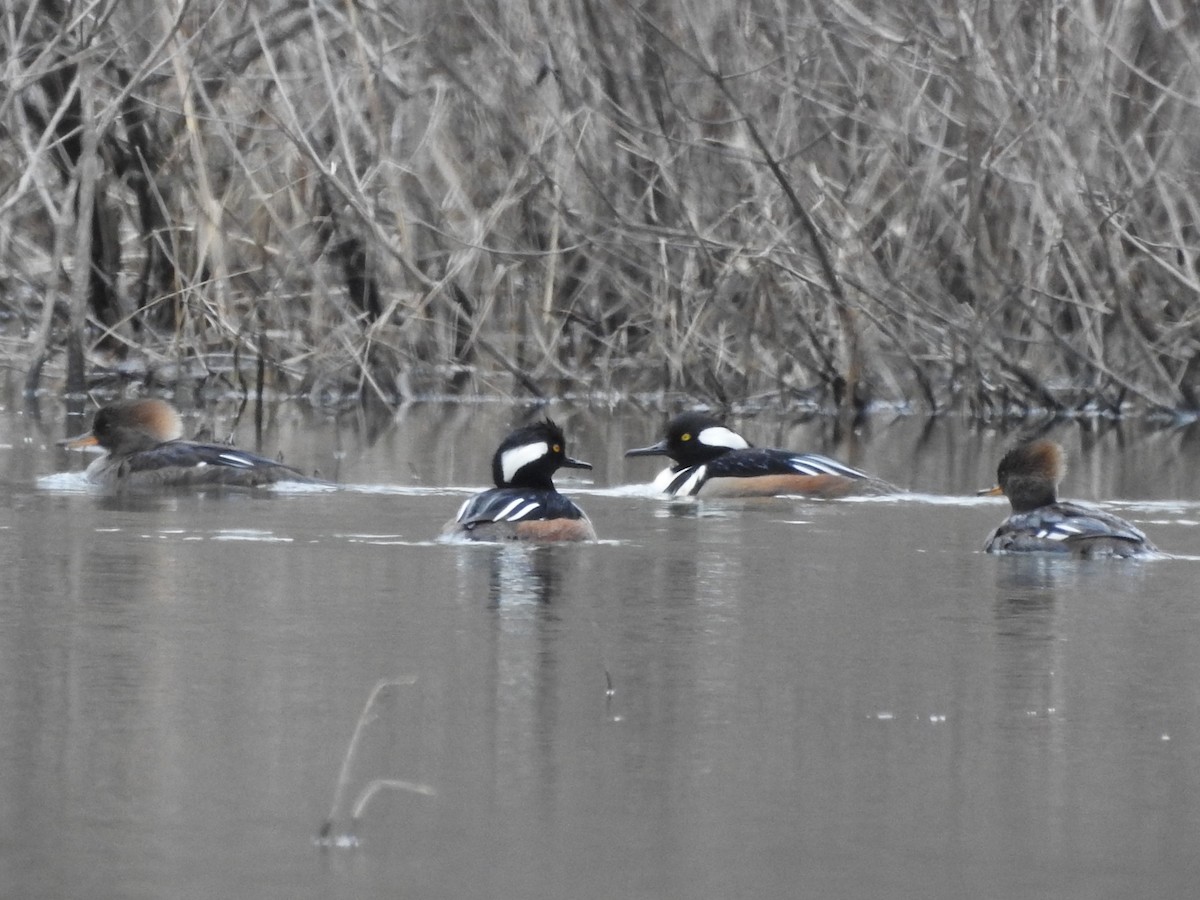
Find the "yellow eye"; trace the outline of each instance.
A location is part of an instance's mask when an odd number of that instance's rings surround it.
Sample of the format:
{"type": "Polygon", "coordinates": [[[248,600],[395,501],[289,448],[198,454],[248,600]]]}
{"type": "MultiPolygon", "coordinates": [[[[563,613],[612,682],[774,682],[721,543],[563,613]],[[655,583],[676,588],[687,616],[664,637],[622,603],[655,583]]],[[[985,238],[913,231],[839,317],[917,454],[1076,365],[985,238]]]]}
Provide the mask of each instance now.
{"type": "Polygon", "coordinates": [[[691,437],[690,433],[686,433],[681,436],[680,440],[684,442],[690,441],[691,437]]]}
{"type": "Polygon", "coordinates": [[[561,445],[555,443],[552,447],[552,452],[557,453],[561,452],[561,445]]]}

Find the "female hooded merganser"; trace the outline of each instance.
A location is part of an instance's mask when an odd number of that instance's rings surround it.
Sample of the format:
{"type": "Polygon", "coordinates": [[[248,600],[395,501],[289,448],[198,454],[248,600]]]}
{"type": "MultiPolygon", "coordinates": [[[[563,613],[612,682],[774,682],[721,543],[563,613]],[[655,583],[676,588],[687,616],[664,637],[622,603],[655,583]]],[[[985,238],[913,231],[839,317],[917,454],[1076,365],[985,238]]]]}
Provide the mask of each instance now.
{"type": "Polygon", "coordinates": [[[703,413],[690,412],[679,415],[668,424],[666,439],[649,447],[627,450],[625,457],[667,455],[677,464],[661,472],[654,482],[655,488],[671,496],[693,496],[700,493],[712,497],[742,497],[793,494],[826,499],[855,495],[876,495],[898,492],[894,486],[824,456],[783,450],[756,448],[716,419],[703,413]]]}
{"type": "Polygon", "coordinates": [[[1098,509],[1057,498],[1057,486],[1065,472],[1062,447],[1049,439],[1039,439],[1010,449],[999,462],[996,487],[981,491],[980,495],[1006,495],[1011,503],[1012,514],[988,536],[984,549],[990,553],[1042,552],[1071,554],[1083,557],[1127,557],[1158,553],[1157,549],[1138,528],[1123,519],[1098,509]]]}
{"type": "Polygon", "coordinates": [[[182,440],[182,421],[174,407],[161,399],[138,399],[105,406],[96,412],[90,432],[60,443],[72,449],[98,445],[109,453],[91,463],[86,471],[87,478],[94,483],[117,488],[212,487],[256,487],[282,481],[314,482],[297,470],[272,460],[227,446],[182,440]]]}
{"type": "Polygon", "coordinates": [[[592,524],[582,509],[555,489],[551,476],[559,467],[591,469],[591,464],[566,456],[564,434],[556,424],[547,419],[515,430],[504,439],[494,455],[492,465],[495,488],[472,497],[463,504],[456,517],[443,531],[444,536],[480,541],[583,541],[597,538],[592,524]]]}

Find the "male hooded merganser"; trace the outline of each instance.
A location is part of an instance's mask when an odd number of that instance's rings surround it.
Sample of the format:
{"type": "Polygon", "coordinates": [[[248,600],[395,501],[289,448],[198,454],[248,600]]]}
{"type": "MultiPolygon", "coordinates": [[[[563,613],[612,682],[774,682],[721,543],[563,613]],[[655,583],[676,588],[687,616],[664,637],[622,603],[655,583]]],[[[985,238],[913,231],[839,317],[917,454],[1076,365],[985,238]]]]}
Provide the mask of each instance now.
{"type": "Polygon", "coordinates": [[[1057,499],[1057,486],[1065,472],[1062,447],[1049,439],[1040,439],[1011,448],[999,462],[996,487],[981,491],[980,495],[1006,495],[1011,503],[1012,514],[988,536],[984,549],[990,553],[1042,552],[1071,554],[1083,557],[1127,557],[1158,553],[1157,549],[1138,528],[1117,516],[1085,505],[1057,499]]]}
{"type": "Polygon", "coordinates": [[[756,448],[717,419],[703,413],[687,412],[669,422],[665,439],[649,447],[627,450],[626,457],[666,455],[677,463],[655,478],[654,487],[671,496],[679,496],[742,497],[793,494],[826,499],[855,495],[875,495],[898,492],[894,486],[824,456],[776,449],[756,448]]]}
{"type": "Polygon", "coordinates": [[[161,399],[137,399],[104,406],[96,412],[90,432],[60,443],[72,449],[99,445],[109,453],[91,463],[86,471],[87,480],[110,487],[143,489],[173,487],[256,487],[282,481],[313,482],[299,471],[275,461],[228,446],[182,440],[182,420],[174,407],[161,399]]]}
{"type": "Polygon", "coordinates": [[[547,419],[515,430],[504,439],[494,455],[492,465],[495,488],[476,495],[463,504],[454,520],[444,527],[443,536],[480,541],[583,541],[597,538],[592,524],[582,509],[555,489],[551,476],[559,467],[591,469],[591,464],[566,456],[564,434],[556,424],[547,419]]]}

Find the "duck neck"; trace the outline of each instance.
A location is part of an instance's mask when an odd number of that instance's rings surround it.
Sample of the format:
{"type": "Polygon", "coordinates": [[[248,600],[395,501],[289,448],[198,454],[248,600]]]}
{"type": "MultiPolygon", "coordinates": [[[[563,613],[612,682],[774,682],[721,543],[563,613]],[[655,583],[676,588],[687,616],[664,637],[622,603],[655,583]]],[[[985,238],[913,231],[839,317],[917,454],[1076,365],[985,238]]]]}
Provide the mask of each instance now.
{"type": "Polygon", "coordinates": [[[1056,486],[1053,481],[1044,478],[1016,477],[1011,479],[1005,489],[1014,512],[1022,513],[1053,504],[1057,501],[1056,486]]]}
{"type": "Polygon", "coordinates": [[[528,467],[518,470],[511,481],[505,480],[500,466],[496,465],[493,472],[495,485],[499,488],[520,488],[538,490],[554,490],[552,472],[547,472],[537,467],[528,467]]]}

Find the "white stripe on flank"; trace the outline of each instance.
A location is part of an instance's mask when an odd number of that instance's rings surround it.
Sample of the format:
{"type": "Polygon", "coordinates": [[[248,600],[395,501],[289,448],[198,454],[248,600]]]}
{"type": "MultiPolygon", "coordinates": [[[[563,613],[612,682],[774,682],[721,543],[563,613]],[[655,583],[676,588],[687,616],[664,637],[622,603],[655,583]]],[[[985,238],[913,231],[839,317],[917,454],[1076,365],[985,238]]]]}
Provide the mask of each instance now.
{"type": "MultiPolygon", "coordinates": [[[[1072,536],[1071,532],[1059,530],[1057,526],[1046,529],[1042,529],[1035,535],[1039,538],[1048,539],[1054,541],[1062,541],[1066,540],[1072,536]]],[[[1075,531],[1076,534],[1082,532],[1075,531]]]]}
{"type": "Polygon", "coordinates": [[[492,521],[506,521],[510,513],[522,504],[526,502],[526,498],[518,498],[513,500],[492,517],[492,521]]]}
{"type": "Polygon", "coordinates": [[[706,465],[701,465],[696,467],[694,471],[691,475],[680,487],[676,492],[676,495],[690,496],[696,492],[704,480],[707,469],[706,465]]]}
{"type": "Polygon", "coordinates": [[[501,465],[503,477],[506,482],[511,483],[523,467],[547,455],[549,448],[547,442],[537,442],[512,448],[503,452],[501,459],[501,465]]]}
{"type": "Polygon", "coordinates": [[[253,468],[254,463],[246,457],[235,452],[220,452],[219,458],[236,466],[246,468],[253,468]]]}
{"type": "Polygon", "coordinates": [[[455,522],[461,522],[466,511],[469,505],[473,502],[473,498],[467,498],[461,505],[455,518],[455,522]]]}
{"type": "Polygon", "coordinates": [[[652,484],[652,488],[659,493],[666,493],[671,483],[677,474],[672,467],[667,467],[660,472],[655,478],[652,484]]]}
{"type": "Polygon", "coordinates": [[[862,473],[852,468],[825,457],[813,454],[794,457],[789,461],[789,465],[798,472],[805,475],[836,475],[845,477],[858,478],[862,477],[862,473]]]}
{"type": "Polygon", "coordinates": [[[704,429],[698,434],[697,439],[706,446],[719,447],[725,447],[731,449],[744,449],[750,446],[746,440],[725,426],[713,426],[704,429]]]}
{"type": "Polygon", "coordinates": [[[507,517],[507,521],[517,521],[523,518],[531,512],[537,510],[540,504],[536,501],[529,501],[527,505],[507,517]]]}

